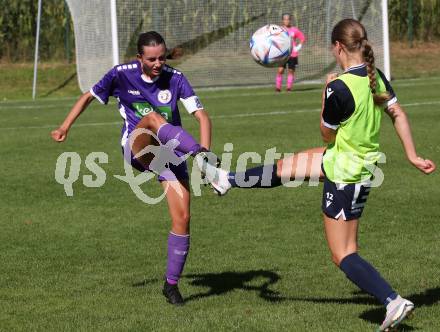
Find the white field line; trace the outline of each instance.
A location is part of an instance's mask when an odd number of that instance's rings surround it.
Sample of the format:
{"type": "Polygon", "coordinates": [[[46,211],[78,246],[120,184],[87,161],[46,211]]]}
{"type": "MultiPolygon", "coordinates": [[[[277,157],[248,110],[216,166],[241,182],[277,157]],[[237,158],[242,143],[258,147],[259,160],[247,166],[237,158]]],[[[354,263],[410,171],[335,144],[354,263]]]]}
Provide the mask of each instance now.
{"type": "Polygon", "coordinates": [[[423,81],[434,80],[438,80],[440,77],[438,76],[434,76],[432,77],[425,77],[427,78],[421,77],[415,78],[399,79],[392,82],[399,82],[414,81],[423,81]]]}
{"type": "MultiPolygon", "coordinates": [[[[212,119],[218,119],[239,118],[254,117],[263,116],[280,115],[284,115],[301,113],[318,112],[322,110],[317,108],[313,108],[311,109],[288,110],[284,111],[260,112],[247,113],[243,113],[226,115],[213,115],[209,117],[212,119]]],[[[0,127],[0,131],[3,130],[36,129],[53,129],[58,128],[56,124],[48,125],[36,126],[9,127],[0,127]]],[[[84,123],[75,124],[74,127],[106,126],[113,125],[122,125],[122,121],[113,121],[111,122],[106,122],[84,123]]],[[[406,107],[414,107],[428,105],[440,105],[440,100],[436,101],[401,104],[401,106],[406,107]]]]}
{"type": "Polygon", "coordinates": [[[18,110],[16,109],[23,110],[41,109],[58,108],[65,110],[68,106],[73,106],[73,102],[68,104],[51,104],[43,105],[45,104],[35,105],[22,105],[16,106],[10,105],[6,106],[4,105],[0,105],[0,110],[18,110]]]}
{"type": "MultiPolygon", "coordinates": [[[[422,77],[416,78],[398,79],[391,82],[393,86],[396,85],[407,85],[406,83],[413,81],[415,82],[422,81],[438,81],[440,78],[440,76],[435,76],[433,77],[422,77]]],[[[74,101],[78,99],[79,95],[76,97],[48,97],[43,100],[38,100],[35,102],[44,101],[74,101]]],[[[16,100],[12,100],[0,101],[0,108],[5,107],[9,105],[24,103],[29,102],[29,99],[18,99],[16,100]]],[[[233,90],[235,87],[225,87],[223,88],[198,88],[197,91],[207,92],[214,91],[233,90]]],[[[302,86],[318,84],[320,83],[324,84],[324,81],[321,82],[317,81],[314,83],[307,82],[301,83],[297,83],[302,86]]],[[[251,86],[247,87],[240,86],[236,88],[240,90],[253,89],[258,89],[258,87],[251,86]]],[[[215,98],[218,96],[206,96],[202,99],[209,98],[215,98]]],[[[426,85],[440,84],[440,82],[436,82],[434,83],[426,83],[426,85]]],[[[311,90],[305,90],[303,91],[296,91],[301,93],[313,91],[311,90]]],[[[271,86],[270,84],[265,87],[271,86]]],[[[419,85],[425,85],[424,83],[419,85]]],[[[260,87],[264,88],[265,86],[260,87]]]]}
{"type": "Polygon", "coordinates": [[[43,99],[38,99],[35,101],[30,101],[30,98],[26,99],[22,99],[6,100],[0,101],[0,105],[10,105],[24,103],[28,102],[37,103],[42,101],[45,102],[67,101],[74,100],[78,99],[79,95],[76,97],[72,96],[66,97],[47,97],[43,99]]]}
{"type": "Polygon", "coordinates": [[[415,79],[412,81],[399,80],[398,82],[391,82],[392,87],[413,87],[428,86],[439,85],[440,83],[440,81],[433,82],[419,81],[415,81],[415,79]],[[412,83],[412,82],[416,82],[417,83],[412,83]]]}
{"type": "MultiPolygon", "coordinates": [[[[21,109],[25,110],[34,109],[49,109],[56,108],[65,109],[69,107],[73,106],[73,101],[77,98],[64,98],[64,101],[56,104],[38,104],[42,101],[37,101],[36,104],[18,105],[20,102],[15,101],[0,103],[0,110],[21,109]]],[[[249,92],[234,94],[226,94],[208,95],[200,97],[203,100],[218,99],[242,97],[249,97],[270,96],[275,95],[275,91],[262,91],[260,92],[249,92]]],[[[440,84],[440,82],[424,82],[428,79],[410,79],[406,80],[401,80],[393,82],[393,86],[398,87],[406,87],[430,85],[436,85],[440,84]],[[408,81],[422,81],[419,83],[411,83],[408,81]]],[[[315,89],[299,90],[293,93],[317,93],[321,88],[316,88],[315,89]]],[[[281,94],[280,97],[287,97],[287,94],[281,94]]],[[[107,105],[110,106],[117,103],[111,102],[107,105]]],[[[294,97],[294,94],[290,95],[294,97]]],[[[22,101],[25,102],[30,102],[28,101],[22,101]]]]}
{"type": "Polygon", "coordinates": [[[440,104],[440,101],[432,101],[430,102],[421,102],[411,103],[401,104],[401,106],[406,107],[412,107],[428,105],[435,105],[440,104]]]}
{"type": "MultiPolygon", "coordinates": [[[[38,101],[37,104],[17,105],[12,105],[0,104],[0,110],[14,110],[21,109],[25,110],[38,109],[48,109],[59,108],[64,110],[71,107],[75,103],[69,102],[70,103],[47,104],[38,104],[38,101]]],[[[271,96],[271,95],[275,96],[275,91],[266,91],[264,92],[250,92],[237,94],[217,95],[199,96],[201,100],[220,99],[231,98],[248,97],[271,96]]],[[[297,91],[297,93],[301,93],[312,92],[316,93],[320,90],[318,89],[311,90],[297,91]]],[[[110,102],[107,106],[116,105],[116,102],[110,102]]],[[[287,97],[287,94],[281,95],[281,97],[287,97]]]]}

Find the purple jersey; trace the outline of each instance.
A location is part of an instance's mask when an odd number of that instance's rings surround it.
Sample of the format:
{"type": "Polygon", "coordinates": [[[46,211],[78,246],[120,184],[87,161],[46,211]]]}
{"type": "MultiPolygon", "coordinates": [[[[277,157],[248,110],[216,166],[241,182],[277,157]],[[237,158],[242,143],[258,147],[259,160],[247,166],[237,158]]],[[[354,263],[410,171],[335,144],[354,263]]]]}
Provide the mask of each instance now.
{"type": "Polygon", "coordinates": [[[178,109],[177,102],[180,99],[189,113],[192,113],[203,108],[187,79],[182,73],[164,64],[162,72],[156,79],[152,80],[148,79],[142,72],[140,61],[136,60],[129,63],[119,65],[114,67],[96,84],[90,90],[91,94],[103,104],[107,104],[110,96],[117,98],[119,103],[119,110],[121,115],[124,120],[124,125],[122,131],[121,145],[124,146],[130,133],[134,130],[136,126],[142,117],[152,112],[156,112],[162,115],[170,124],[181,126],[181,121],[180,114],[178,109]]]}

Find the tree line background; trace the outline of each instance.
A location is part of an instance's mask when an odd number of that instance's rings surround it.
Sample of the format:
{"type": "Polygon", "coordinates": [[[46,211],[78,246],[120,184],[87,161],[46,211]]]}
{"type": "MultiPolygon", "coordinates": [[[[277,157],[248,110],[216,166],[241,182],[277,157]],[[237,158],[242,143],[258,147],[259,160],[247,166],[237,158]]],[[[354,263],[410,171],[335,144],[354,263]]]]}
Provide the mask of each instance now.
{"type": "MultiPolygon", "coordinates": [[[[33,60],[36,29],[37,5],[37,0],[0,0],[0,60],[4,62],[24,62],[33,60]]],[[[440,0],[388,0],[390,37],[392,41],[400,41],[404,42],[408,40],[408,35],[410,18],[409,6],[412,1],[412,22],[414,41],[440,41],[440,0]]],[[[45,61],[53,60],[63,61],[72,59],[74,51],[74,43],[73,26],[67,6],[63,0],[43,0],[40,36],[40,60],[45,61]]]]}

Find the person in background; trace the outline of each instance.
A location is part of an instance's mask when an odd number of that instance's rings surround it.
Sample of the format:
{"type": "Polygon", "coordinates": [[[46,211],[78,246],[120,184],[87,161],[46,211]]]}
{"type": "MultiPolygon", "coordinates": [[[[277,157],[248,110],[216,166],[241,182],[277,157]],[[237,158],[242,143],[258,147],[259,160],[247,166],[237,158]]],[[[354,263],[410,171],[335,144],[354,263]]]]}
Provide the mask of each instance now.
{"type": "Polygon", "coordinates": [[[291,15],[289,14],[282,14],[282,25],[288,32],[292,39],[292,43],[293,45],[291,54],[289,60],[282,66],[278,67],[276,78],[276,91],[281,93],[282,86],[283,76],[285,68],[289,69],[288,70],[287,83],[287,92],[292,90],[295,77],[295,70],[298,64],[298,55],[305,41],[305,35],[298,27],[292,26],[291,15]]]}

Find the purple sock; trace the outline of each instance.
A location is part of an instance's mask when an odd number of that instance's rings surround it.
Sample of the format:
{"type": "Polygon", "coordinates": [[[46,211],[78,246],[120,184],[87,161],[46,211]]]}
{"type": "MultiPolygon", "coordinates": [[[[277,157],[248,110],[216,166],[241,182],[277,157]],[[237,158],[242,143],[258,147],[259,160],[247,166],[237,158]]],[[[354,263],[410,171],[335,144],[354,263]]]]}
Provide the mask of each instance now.
{"type": "Polygon", "coordinates": [[[177,284],[183,270],[187,255],[189,250],[190,242],[190,238],[189,234],[185,235],[177,235],[171,232],[170,233],[168,239],[168,254],[166,276],[167,282],[171,284],[177,284]]]}
{"type": "Polygon", "coordinates": [[[168,123],[161,125],[158,131],[157,135],[161,143],[164,144],[173,139],[177,140],[180,143],[174,148],[178,151],[185,153],[189,153],[193,156],[197,154],[202,148],[193,137],[180,126],[174,126],[168,123]]]}

